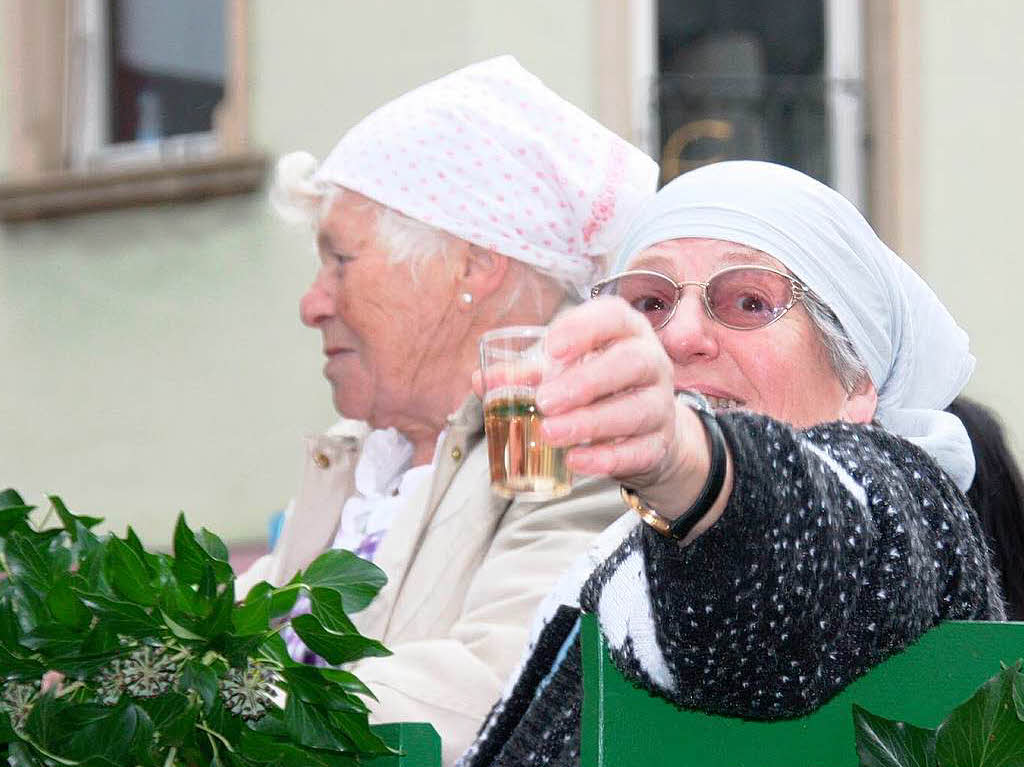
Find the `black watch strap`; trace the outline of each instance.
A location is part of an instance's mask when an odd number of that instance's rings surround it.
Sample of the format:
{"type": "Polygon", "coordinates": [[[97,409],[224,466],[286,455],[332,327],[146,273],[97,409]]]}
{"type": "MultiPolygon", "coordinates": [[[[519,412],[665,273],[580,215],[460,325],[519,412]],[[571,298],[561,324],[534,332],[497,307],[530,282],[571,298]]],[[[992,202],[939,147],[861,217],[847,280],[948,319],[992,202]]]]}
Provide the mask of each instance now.
{"type": "Polygon", "coordinates": [[[692,529],[707,513],[714,504],[721,492],[724,483],[726,471],[726,445],[724,436],[713,412],[706,406],[702,397],[697,401],[686,401],[694,413],[699,417],[709,439],[710,451],[710,464],[707,478],[697,497],[686,512],[673,520],[668,520],[642,501],[635,490],[622,486],[621,493],[624,501],[639,514],[646,523],[662,534],[680,540],[685,539],[692,529]]]}
{"type": "Polygon", "coordinates": [[[710,465],[707,478],[699,494],[686,512],[674,520],[669,527],[669,532],[672,537],[682,539],[686,537],[699,520],[703,518],[716,501],[723,487],[726,473],[726,450],[724,437],[714,414],[704,410],[695,408],[694,411],[701,421],[709,438],[710,446],[710,465]]]}

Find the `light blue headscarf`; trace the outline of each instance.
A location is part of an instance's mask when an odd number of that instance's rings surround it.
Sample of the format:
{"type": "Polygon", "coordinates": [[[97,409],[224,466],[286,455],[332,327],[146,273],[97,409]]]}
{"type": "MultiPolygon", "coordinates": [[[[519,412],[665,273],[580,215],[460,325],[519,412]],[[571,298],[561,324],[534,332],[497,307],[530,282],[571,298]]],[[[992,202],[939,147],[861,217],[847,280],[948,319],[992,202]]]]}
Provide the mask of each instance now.
{"type": "Polygon", "coordinates": [[[975,361],[968,348],[968,338],[927,284],[880,240],[858,210],[837,192],[793,169],[765,162],[735,161],[709,165],[682,175],[664,187],[632,223],[619,250],[615,272],[620,270],[641,251],[661,241],[690,237],[720,239],[756,248],[779,260],[824,301],[838,317],[878,391],[877,420],[889,430],[922,447],[965,491],[974,476],[974,459],[969,438],[960,420],[943,410],[961,390],[973,372],[975,361]]]}

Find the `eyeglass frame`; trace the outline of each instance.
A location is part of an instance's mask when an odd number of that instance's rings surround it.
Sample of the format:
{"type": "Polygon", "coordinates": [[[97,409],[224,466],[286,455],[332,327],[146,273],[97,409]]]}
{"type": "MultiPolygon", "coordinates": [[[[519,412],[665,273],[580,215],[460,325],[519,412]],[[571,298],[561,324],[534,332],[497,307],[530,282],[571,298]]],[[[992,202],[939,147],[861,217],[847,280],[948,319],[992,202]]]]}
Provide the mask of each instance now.
{"type": "Polygon", "coordinates": [[[601,288],[623,277],[635,275],[655,276],[664,279],[676,289],[676,296],[672,307],[666,318],[660,324],[651,326],[656,331],[662,329],[672,320],[681,301],[686,287],[695,285],[701,289],[702,302],[707,316],[713,321],[727,328],[742,331],[752,331],[767,327],[781,319],[798,302],[803,300],[811,291],[807,286],[791,275],[769,266],[751,264],[730,266],[720,270],[711,275],[706,282],[696,281],[687,281],[677,282],[664,273],[652,270],[628,270],[615,274],[596,283],[591,287],[590,294],[591,299],[599,297],[601,288]],[[791,285],[791,298],[779,314],[766,323],[752,327],[746,327],[731,325],[723,321],[713,312],[708,300],[708,286],[716,277],[729,272],[750,269],[774,273],[789,281],[791,285]]]}

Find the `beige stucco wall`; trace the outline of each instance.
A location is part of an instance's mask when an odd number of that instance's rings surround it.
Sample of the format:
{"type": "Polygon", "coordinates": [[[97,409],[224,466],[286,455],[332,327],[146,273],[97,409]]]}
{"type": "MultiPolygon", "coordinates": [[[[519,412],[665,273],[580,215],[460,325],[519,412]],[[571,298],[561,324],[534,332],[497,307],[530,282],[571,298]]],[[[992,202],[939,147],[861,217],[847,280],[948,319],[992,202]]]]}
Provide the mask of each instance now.
{"type": "Polygon", "coordinates": [[[921,73],[920,102],[920,265],[934,287],[969,333],[978,364],[969,392],[1001,413],[1018,447],[1018,455],[1024,455],[1024,349],[1020,329],[1021,285],[1024,281],[1024,261],[1015,225],[1021,220],[1021,180],[1024,176],[1024,98],[1020,52],[1024,44],[1024,4],[1015,0],[921,0],[919,4],[921,73]]]}
{"type": "MultiPolygon", "coordinates": [[[[167,544],[177,510],[230,539],[263,539],[268,514],[283,504],[295,488],[301,434],[331,423],[330,393],[320,374],[320,338],[297,322],[297,300],[314,268],[309,233],[276,223],[260,194],[199,204],[165,206],[0,228],[0,486],[15,485],[36,499],[55,491],[84,512],[105,516],[116,530],[131,522],[148,543],[167,544]]],[[[473,60],[509,51],[564,95],[589,110],[594,102],[590,9],[587,0],[500,2],[493,0],[358,2],[351,0],[306,0],[300,4],[252,0],[249,7],[252,143],[272,154],[302,147],[322,156],[362,114],[402,91],[473,60]]],[[[0,109],[0,133],[5,135],[4,110],[0,109]]],[[[0,172],[5,165],[0,139],[0,172]]]]}
{"type": "Polygon", "coordinates": [[[8,39],[7,31],[8,19],[6,13],[0,12],[0,173],[8,167],[8,152],[9,140],[8,136],[9,92],[5,85],[8,81],[7,57],[8,39]]]}

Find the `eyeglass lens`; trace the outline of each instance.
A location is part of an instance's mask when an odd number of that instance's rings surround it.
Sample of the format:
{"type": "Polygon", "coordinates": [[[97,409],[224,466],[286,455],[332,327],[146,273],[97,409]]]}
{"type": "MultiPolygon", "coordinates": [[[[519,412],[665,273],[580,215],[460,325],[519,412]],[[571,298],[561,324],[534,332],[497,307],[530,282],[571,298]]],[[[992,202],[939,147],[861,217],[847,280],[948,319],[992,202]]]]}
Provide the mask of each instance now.
{"type": "MultiPolygon", "coordinates": [[[[713,318],[730,327],[752,329],[767,325],[785,312],[792,302],[792,283],[782,275],[766,270],[750,268],[730,270],[714,275],[707,285],[707,304],[713,318]]],[[[600,294],[621,296],[648,319],[655,328],[665,323],[671,314],[679,295],[674,283],[666,277],[652,274],[626,274],[602,286],[600,294]]]]}

